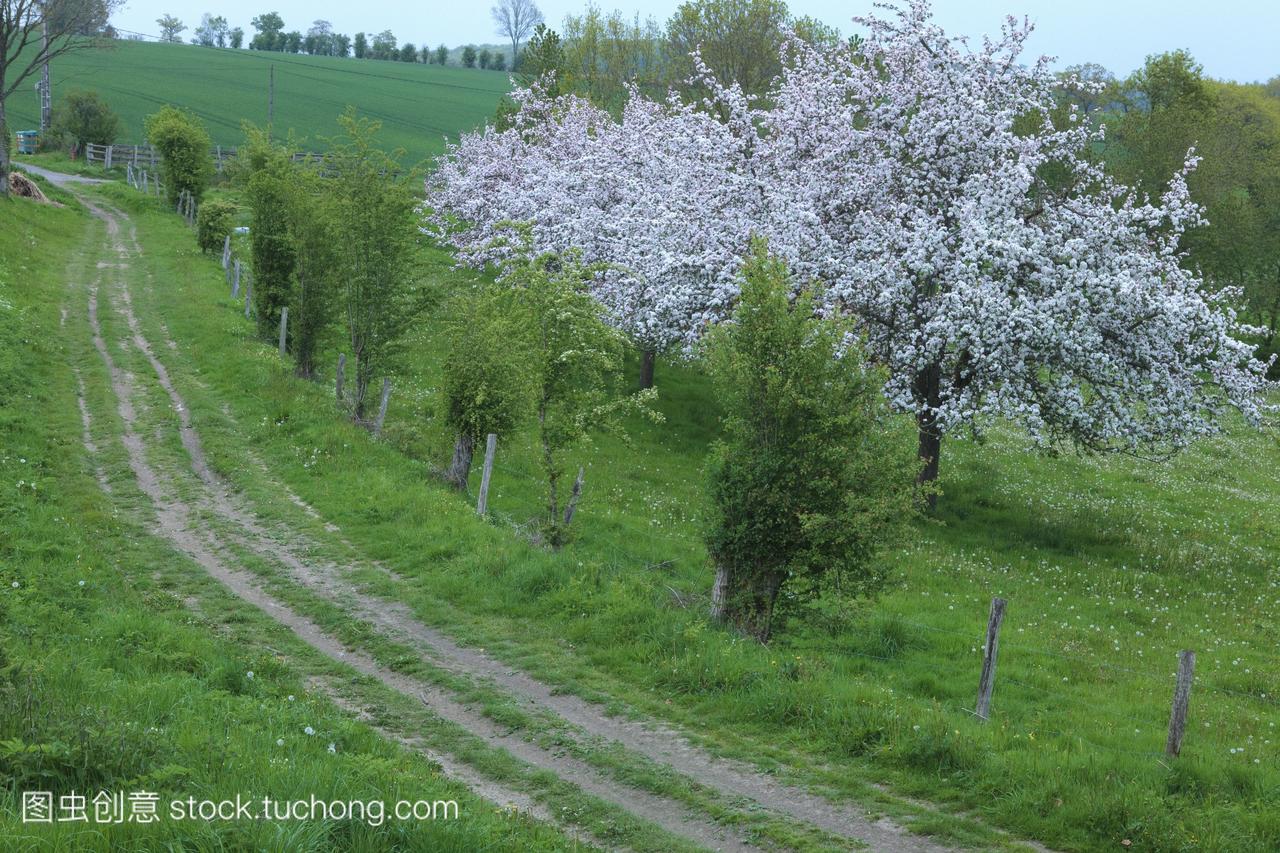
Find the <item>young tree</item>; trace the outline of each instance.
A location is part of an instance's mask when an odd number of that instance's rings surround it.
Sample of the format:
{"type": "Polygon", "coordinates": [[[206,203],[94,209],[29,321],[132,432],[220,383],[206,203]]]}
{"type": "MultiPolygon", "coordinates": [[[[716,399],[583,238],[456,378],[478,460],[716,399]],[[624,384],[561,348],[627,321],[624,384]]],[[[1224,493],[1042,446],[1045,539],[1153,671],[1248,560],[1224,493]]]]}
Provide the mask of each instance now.
{"type": "Polygon", "coordinates": [[[52,131],[66,143],[78,147],[88,144],[109,145],[114,141],[118,133],[119,121],[118,117],[97,93],[72,90],[68,92],[54,110],[52,118],[52,131]]]}
{"type": "Polygon", "coordinates": [[[353,44],[354,58],[363,59],[368,55],[368,42],[366,34],[358,31],[355,35],[353,44]]]}
{"type": "Polygon", "coordinates": [[[467,68],[474,68],[477,61],[477,52],[475,47],[471,45],[467,45],[462,51],[461,60],[463,66],[467,68]]]}
{"type": "Polygon", "coordinates": [[[338,293],[337,268],[342,235],[337,229],[333,195],[326,179],[312,165],[288,162],[285,215],[295,263],[293,280],[289,298],[288,347],[294,358],[298,377],[315,379],[317,371],[316,359],[322,334],[331,320],[338,293]]]}
{"type": "Polygon", "coordinates": [[[289,305],[298,261],[297,251],[291,230],[293,197],[291,152],[285,147],[272,141],[266,131],[246,125],[246,141],[239,155],[246,164],[247,182],[246,187],[251,215],[250,234],[253,295],[257,334],[268,341],[278,327],[282,308],[289,305]]]}
{"type": "Polygon", "coordinates": [[[480,68],[486,70],[490,67],[491,59],[491,52],[487,49],[481,49],[478,55],[478,64],[480,68]]]}
{"type": "Polygon", "coordinates": [[[520,56],[520,44],[533,30],[537,26],[543,23],[544,17],[533,0],[498,0],[497,4],[490,10],[497,28],[497,33],[510,39],[512,46],[512,56],[520,56]]]}
{"type": "Polygon", "coordinates": [[[888,426],[889,412],[879,391],[884,379],[864,359],[851,321],[817,316],[814,294],[803,290],[794,301],[785,263],[767,256],[764,244],[759,242],[743,268],[741,297],[730,321],[714,329],[707,343],[708,364],[722,411],[722,436],[710,453],[707,482],[709,509],[705,539],[716,570],[711,615],[766,643],[770,636],[775,604],[784,583],[811,593],[832,577],[842,591],[854,595],[875,593],[886,581],[886,566],[875,559],[902,531],[913,509],[915,466],[908,435],[888,426]]]}
{"type": "Polygon", "coordinates": [[[419,54],[419,61],[423,64],[432,64],[434,60],[434,50],[424,43],[420,49],[419,54]]]}
{"type": "Polygon", "coordinates": [[[196,231],[197,243],[203,253],[221,252],[226,237],[231,234],[237,209],[235,205],[230,202],[219,200],[211,200],[199,206],[197,214],[196,231]]]}
{"type": "Polygon", "coordinates": [[[120,0],[0,0],[0,197],[8,196],[12,134],[8,126],[6,107],[10,96],[39,72],[43,65],[71,52],[104,45],[104,41],[94,36],[106,27],[109,13],[120,6],[120,0]]]}
{"type": "Polygon", "coordinates": [[[543,469],[548,484],[547,509],[543,527],[544,540],[555,549],[567,542],[575,499],[572,492],[566,502],[562,493],[562,482],[567,472],[567,454],[600,430],[620,431],[622,414],[635,411],[657,420],[661,416],[648,407],[657,392],[652,389],[629,395],[619,390],[625,338],[605,322],[602,307],[586,292],[591,273],[571,256],[544,255],[513,261],[503,280],[516,289],[532,326],[533,382],[543,469]]]}
{"type": "Polygon", "coordinates": [[[435,55],[436,63],[442,67],[448,65],[448,57],[449,51],[446,45],[440,44],[435,50],[435,55]]]}
{"type": "Polygon", "coordinates": [[[444,362],[441,401],[443,419],[455,438],[453,457],[445,476],[447,481],[460,491],[466,488],[475,448],[491,433],[504,437],[532,412],[534,379],[532,372],[531,326],[514,290],[498,286],[487,286],[463,293],[454,299],[453,317],[447,332],[448,348],[444,362]]]}
{"type": "Polygon", "coordinates": [[[243,45],[244,33],[243,29],[239,27],[235,27],[230,30],[229,37],[229,44],[232,49],[240,49],[243,45]]]}
{"type": "Polygon", "coordinates": [[[183,192],[190,193],[199,201],[208,185],[212,170],[209,136],[202,122],[194,114],[167,104],[159,111],[145,119],[146,140],[161,154],[161,169],[169,204],[176,205],[183,192]]]}
{"type": "Polygon", "coordinates": [[[668,55],[671,59],[670,82],[683,87],[695,74],[694,53],[698,52],[707,68],[725,85],[735,84],[748,94],[764,94],[782,68],[780,50],[791,20],[786,4],[780,0],[690,0],[680,6],[667,24],[666,38],[668,55]]]}
{"type": "Polygon", "coordinates": [[[172,43],[181,43],[181,38],[180,34],[188,28],[181,20],[171,14],[166,14],[156,20],[156,24],[160,30],[160,35],[161,41],[172,43]]]}
{"type": "Polygon", "coordinates": [[[415,179],[399,162],[399,152],[388,154],[376,147],[376,134],[381,124],[347,113],[339,119],[345,134],[328,156],[325,167],[332,173],[335,223],[340,239],[336,271],[343,288],[342,299],[352,354],[356,360],[353,416],[358,423],[366,423],[369,386],[374,379],[391,371],[402,337],[421,305],[415,299],[412,277],[412,252],[419,235],[415,213],[417,202],[411,188],[415,179]]]}
{"type": "Polygon", "coordinates": [[[206,12],[202,17],[201,22],[194,32],[193,43],[207,47],[226,47],[228,28],[227,20],[221,16],[215,16],[206,12]]]}
{"type": "Polygon", "coordinates": [[[490,69],[498,71],[505,71],[507,67],[506,57],[505,53],[500,51],[495,52],[491,60],[490,69]]]}

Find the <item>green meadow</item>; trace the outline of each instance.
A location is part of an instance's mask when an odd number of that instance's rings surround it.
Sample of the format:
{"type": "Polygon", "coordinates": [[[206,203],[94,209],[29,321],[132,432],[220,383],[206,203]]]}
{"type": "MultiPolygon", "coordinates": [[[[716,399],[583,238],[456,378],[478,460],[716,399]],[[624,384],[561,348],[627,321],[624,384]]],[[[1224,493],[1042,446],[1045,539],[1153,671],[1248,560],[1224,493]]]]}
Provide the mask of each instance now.
{"type": "MultiPolygon", "coordinates": [[[[119,144],[143,142],[143,120],[167,102],[191,110],[205,122],[215,145],[234,146],[241,142],[241,120],[267,124],[269,76],[275,68],[275,127],[281,135],[293,130],[304,146],[323,151],[322,139],[338,132],[335,118],[349,106],[383,122],[383,145],[403,148],[410,164],[442,153],[445,140],[485,123],[510,85],[507,73],[455,67],[271,53],[132,41],[115,41],[108,48],[73,53],[51,64],[55,100],[71,88],[97,91],[121,118],[119,144]]],[[[33,88],[24,85],[9,101],[9,126],[16,130],[38,127],[38,102],[33,88]]]]}

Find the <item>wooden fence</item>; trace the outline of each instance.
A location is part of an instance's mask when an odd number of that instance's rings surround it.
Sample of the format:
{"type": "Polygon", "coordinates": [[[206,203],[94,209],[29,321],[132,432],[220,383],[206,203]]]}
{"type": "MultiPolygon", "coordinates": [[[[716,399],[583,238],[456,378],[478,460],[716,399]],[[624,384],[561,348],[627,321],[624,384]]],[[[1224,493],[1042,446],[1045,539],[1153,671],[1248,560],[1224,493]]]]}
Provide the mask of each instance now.
{"type": "MultiPolygon", "coordinates": [[[[135,169],[145,167],[152,172],[156,172],[160,159],[158,152],[151,145],[98,145],[90,143],[85,146],[84,150],[86,162],[91,164],[98,163],[105,169],[130,165],[135,169]]],[[[214,146],[211,150],[211,158],[217,171],[223,171],[226,163],[236,157],[237,149],[233,147],[214,146]]],[[[294,162],[317,162],[324,160],[324,155],[311,152],[296,152],[293,156],[294,162]]]]}

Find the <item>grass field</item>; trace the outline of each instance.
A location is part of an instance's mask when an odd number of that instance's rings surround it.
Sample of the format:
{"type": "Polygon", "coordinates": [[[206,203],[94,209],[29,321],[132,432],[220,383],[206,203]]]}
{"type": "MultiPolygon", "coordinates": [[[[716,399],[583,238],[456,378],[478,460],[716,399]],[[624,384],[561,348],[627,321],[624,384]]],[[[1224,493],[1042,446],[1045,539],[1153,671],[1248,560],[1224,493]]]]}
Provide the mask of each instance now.
{"type": "MultiPolygon", "coordinates": [[[[1168,463],[1039,455],[1016,433],[997,429],[985,443],[952,440],[943,448],[943,495],[936,516],[918,521],[907,546],[889,556],[899,579],[878,601],[806,611],[793,601],[775,641],[766,648],[711,627],[704,616],[711,576],[699,538],[701,465],[717,424],[705,377],[693,366],[659,365],[661,425],[634,422],[630,444],[604,437],[578,455],[588,474],[574,542],[558,554],[531,545],[523,531],[542,506],[531,434],[502,437],[488,523],[432,476],[449,451],[435,414],[441,316],[423,317],[395,382],[385,441],[375,442],[339,415],[329,385],[297,381],[230,300],[217,260],[198,254],[190,231],[155,201],[114,186],[107,196],[131,212],[150,261],[134,272],[134,307],[147,333],[177,342],[165,360],[199,427],[212,468],[264,511],[293,528],[318,529],[280,490],[284,485],[337,527],[353,549],[394,569],[394,576],[353,569],[352,587],[408,606],[414,615],[563,690],[599,701],[616,712],[671,721],[714,752],[750,761],[780,778],[813,785],[955,844],[993,850],[1005,843],[993,827],[1064,850],[1280,850],[1280,628],[1274,615],[1280,604],[1280,449],[1275,436],[1238,427],[1168,463]],[[995,594],[1008,599],[992,719],[984,725],[971,715],[988,604],[995,594]],[[1199,654],[1189,730],[1179,760],[1162,755],[1176,652],[1185,647],[1199,654]]],[[[57,665],[120,680],[125,697],[103,717],[118,725],[156,713],[128,703],[159,679],[174,679],[190,692],[183,709],[211,702],[221,715],[267,701],[258,682],[244,706],[223,683],[245,669],[273,672],[273,697],[324,664],[289,646],[285,673],[267,669],[279,635],[198,580],[199,573],[107,514],[107,507],[136,505],[100,373],[92,372],[86,344],[61,344],[55,307],[63,295],[59,268],[8,231],[6,304],[27,304],[23,335],[6,330],[6,376],[33,362],[39,371],[7,384],[4,506],[22,525],[4,541],[8,613],[30,613],[5,640],[10,660],[27,660],[39,648],[57,665]],[[180,631],[190,655],[176,662],[160,652],[118,665],[99,621],[72,630],[71,608],[81,621],[139,619],[151,632],[180,631]],[[79,427],[66,359],[83,364],[108,476],[125,497],[104,502],[74,447],[79,427]],[[73,553],[117,584],[89,601],[71,584],[83,575],[73,553]],[[221,600],[193,620],[174,599],[221,600]],[[32,459],[40,460],[36,487],[23,486],[32,459]],[[16,597],[37,595],[49,618],[16,597]],[[232,641],[211,634],[219,623],[232,625],[232,641]]],[[[407,666],[407,654],[343,608],[315,601],[278,567],[256,567],[281,598],[387,665],[407,666]]],[[[606,751],[586,758],[650,789],[712,809],[695,788],[606,751]]],[[[582,826],[635,850],[664,846],[573,794],[553,804],[583,813],[582,826]]],[[[530,737],[562,738],[480,683],[459,686],[495,720],[530,737]]],[[[448,291],[464,280],[444,251],[422,246],[426,284],[448,291]]],[[[269,714],[223,726],[234,743],[269,747],[277,719],[269,714]]],[[[72,250],[73,211],[44,210],[55,254],[72,250]]],[[[829,849],[786,827],[752,824],[762,837],[799,849],[829,849]]],[[[517,842],[555,844],[529,827],[494,824],[475,830],[517,842]]],[[[157,463],[181,467],[184,448],[173,433],[155,450],[157,463]]],[[[383,748],[352,723],[332,721],[368,754],[383,748]]],[[[173,763],[203,769],[197,748],[178,738],[173,763]]],[[[146,422],[158,432],[174,419],[161,397],[146,422]]],[[[62,681],[40,692],[56,704],[62,681]]],[[[308,768],[293,791],[316,783],[308,768]]],[[[324,361],[337,358],[336,333],[324,361]]]]}
{"type": "MultiPolygon", "coordinates": [[[[204,48],[187,45],[119,41],[109,49],[73,53],[50,66],[55,96],[72,89],[96,90],[121,117],[119,143],[128,144],[143,141],[143,119],[168,102],[191,110],[204,120],[216,145],[233,146],[240,143],[242,118],[265,126],[267,118],[269,68],[275,69],[275,127],[281,135],[293,129],[310,150],[325,150],[321,139],[337,132],[336,117],[350,105],[383,122],[383,145],[405,149],[408,164],[442,153],[444,140],[485,123],[510,85],[505,73],[453,67],[204,48]]],[[[32,87],[22,86],[9,102],[9,126],[16,130],[38,127],[38,103],[32,87]]]]}

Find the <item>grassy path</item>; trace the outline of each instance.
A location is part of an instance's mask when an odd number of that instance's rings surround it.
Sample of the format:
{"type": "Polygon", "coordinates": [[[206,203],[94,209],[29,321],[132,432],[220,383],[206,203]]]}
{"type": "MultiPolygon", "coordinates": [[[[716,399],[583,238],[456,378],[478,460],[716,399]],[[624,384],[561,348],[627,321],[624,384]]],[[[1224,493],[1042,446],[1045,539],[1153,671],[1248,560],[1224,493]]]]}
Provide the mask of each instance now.
{"type": "Polygon", "coordinates": [[[96,456],[100,479],[108,489],[121,478],[99,446],[122,445],[128,472],[160,534],[238,597],[285,626],[312,649],[355,673],[350,678],[316,677],[312,683],[349,710],[372,719],[387,736],[448,761],[473,789],[508,802],[522,802],[540,818],[555,814],[604,846],[634,849],[847,849],[863,845],[889,851],[945,849],[852,802],[839,802],[772,778],[745,764],[714,757],[666,725],[620,717],[578,697],[564,694],[478,650],[463,646],[419,620],[394,596],[400,580],[374,563],[360,559],[317,513],[285,489],[285,497],[320,525],[282,525],[278,506],[261,511],[249,497],[232,489],[211,467],[185,398],[166,366],[164,354],[181,346],[154,317],[140,317],[132,292],[153,274],[136,232],[125,214],[101,202],[89,202],[105,236],[96,266],[100,278],[73,295],[85,304],[86,332],[110,385],[106,399],[81,399],[86,447],[96,456]],[[413,722],[425,712],[429,729],[446,734],[428,737],[413,722]],[[378,718],[378,708],[389,703],[403,709],[412,708],[378,718]]]}

